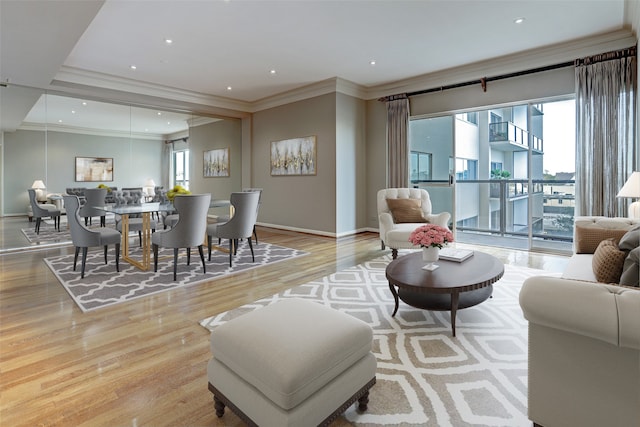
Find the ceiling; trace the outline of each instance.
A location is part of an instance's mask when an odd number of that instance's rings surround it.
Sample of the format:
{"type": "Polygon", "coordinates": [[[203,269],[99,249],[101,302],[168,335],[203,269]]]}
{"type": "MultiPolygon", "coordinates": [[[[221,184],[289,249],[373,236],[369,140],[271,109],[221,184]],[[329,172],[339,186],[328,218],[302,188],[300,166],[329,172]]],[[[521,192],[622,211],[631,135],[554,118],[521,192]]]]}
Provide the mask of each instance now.
{"type": "MultiPolygon", "coordinates": [[[[26,86],[64,92],[73,89],[79,97],[86,88],[104,88],[121,93],[162,93],[164,97],[207,97],[212,103],[224,101],[242,107],[331,78],[339,78],[364,88],[372,88],[482,61],[630,27],[625,11],[632,0],[342,0],[260,0],[86,1],[0,0],[1,45],[0,80],[9,86],[0,89],[2,129],[10,129],[19,125],[38,98],[36,91],[28,97],[18,99],[14,89],[26,86]],[[513,21],[517,18],[525,18],[519,25],[513,21]]],[[[46,110],[52,114],[55,107],[52,103],[46,110]]]]}

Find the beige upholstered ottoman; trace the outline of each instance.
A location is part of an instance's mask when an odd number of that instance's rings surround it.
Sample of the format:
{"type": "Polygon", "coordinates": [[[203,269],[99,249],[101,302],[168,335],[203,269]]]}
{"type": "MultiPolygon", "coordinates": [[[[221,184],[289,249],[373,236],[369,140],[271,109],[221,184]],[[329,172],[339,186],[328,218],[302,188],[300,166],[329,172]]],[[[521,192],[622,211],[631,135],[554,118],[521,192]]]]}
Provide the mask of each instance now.
{"type": "Polygon", "coordinates": [[[217,417],[222,417],[226,405],[248,424],[267,427],[328,425],[352,404],[358,400],[360,412],[366,410],[369,390],[375,383],[376,360],[371,352],[372,331],[369,325],[345,313],[303,299],[286,299],[238,317],[216,328],[211,334],[211,348],[213,356],[208,365],[209,390],[213,393],[217,417]]]}

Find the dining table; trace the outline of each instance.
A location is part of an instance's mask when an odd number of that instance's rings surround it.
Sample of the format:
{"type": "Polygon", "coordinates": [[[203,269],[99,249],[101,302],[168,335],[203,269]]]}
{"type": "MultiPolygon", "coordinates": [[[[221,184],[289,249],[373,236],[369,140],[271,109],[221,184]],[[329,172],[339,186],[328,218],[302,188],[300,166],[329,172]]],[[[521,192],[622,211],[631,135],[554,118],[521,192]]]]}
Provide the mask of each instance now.
{"type": "MultiPolygon", "coordinates": [[[[150,202],[152,203],[126,204],[115,204],[102,206],[98,209],[121,216],[122,252],[122,259],[132,265],[143,271],[148,271],[151,266],[151,214],[165,212],[169,214],[176,212],[175,206],[171,203],[150,202]],[[130,253],[129,230],[130,217],[139,215],[142,219],[141,241],[142,253],[139,259],[133,259],[130,253]]],[[[233,210],[229,199],[212,199],[209,206],[210,209],[217,208],[229,207],[231,215],[233,210]]],[[[204,236],[205,241],[206,243],[206,236],[204,236]]]]}

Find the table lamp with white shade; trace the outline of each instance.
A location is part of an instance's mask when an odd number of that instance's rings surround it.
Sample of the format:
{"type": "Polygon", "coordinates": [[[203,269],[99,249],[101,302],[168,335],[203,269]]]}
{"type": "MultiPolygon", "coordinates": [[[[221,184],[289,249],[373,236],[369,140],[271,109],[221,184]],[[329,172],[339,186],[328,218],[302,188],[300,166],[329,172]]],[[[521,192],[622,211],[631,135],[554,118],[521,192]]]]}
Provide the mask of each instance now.
{"type": "Polygon", "coordinates": [[[153,179],[147,179],[145,183],[145,185],[144,189],[147,195],[147,196],[151,197],[155,196],[155,183],[153,179]]]}
{"type": "MultiPolygon", "coordinates": [[[[623,186],[617,195],[617,197],[631,198],[640,199],[640,172],[634,171],[623,186]]],[[[640,218],[640,201],[635,201],[629,206],[628,213],[628,218],[640,218]]]]}
{"type": "Polygon", "coordinates": [[[42,180],[35,180],[31,188],[35,190],[36,200],[40,202],[48,200],[47,199],[46,194],[44,190],[47,188],[42,180]]]}

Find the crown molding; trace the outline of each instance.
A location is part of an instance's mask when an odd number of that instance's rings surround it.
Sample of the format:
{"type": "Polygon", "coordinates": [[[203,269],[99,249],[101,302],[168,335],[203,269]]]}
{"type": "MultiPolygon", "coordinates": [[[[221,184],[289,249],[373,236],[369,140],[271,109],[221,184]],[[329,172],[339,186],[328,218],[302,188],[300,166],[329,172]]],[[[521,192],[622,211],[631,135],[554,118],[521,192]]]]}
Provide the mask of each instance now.
{"type": "Polygon", "coordinates": [[[95,88],[106,90],[142,95],[154,98],[165,99],[182,103],[216,107],[222,109],[246,112],[250,110],[250,103],[242,101],[185,90],[136,80],[123,78],[107,74],[79,69],[74,67],[63,66],[57,74],[53,82],[57,86],[71,87],[75,86],[95,88]]]}
{"type": "Polygon", "coordinates": [[[464,66],[457,67],[386,84],[368,88],[366,92],[366,99],[375,99],[386,96],[429,89],[472,80],[506,74],[572,61],[578,58],[597,54],[632,46],[636,44],[637,40],[633,33],[627,29],[615,31],[569,42],[520,52],[510,55],[489,59],[464,66]]]}
{"type": "Polygon", "coordinates": [[[17,129],[19,130],[57,132],[99,136],[106,137],[130,138],[137,139],[160,141],[165,139],[166,135],[150,133],[144,133],[113,130],[107,130],[90,128],[69,126],[53,124],[45,124],[41,123],[25,122],[17,129]]]}

